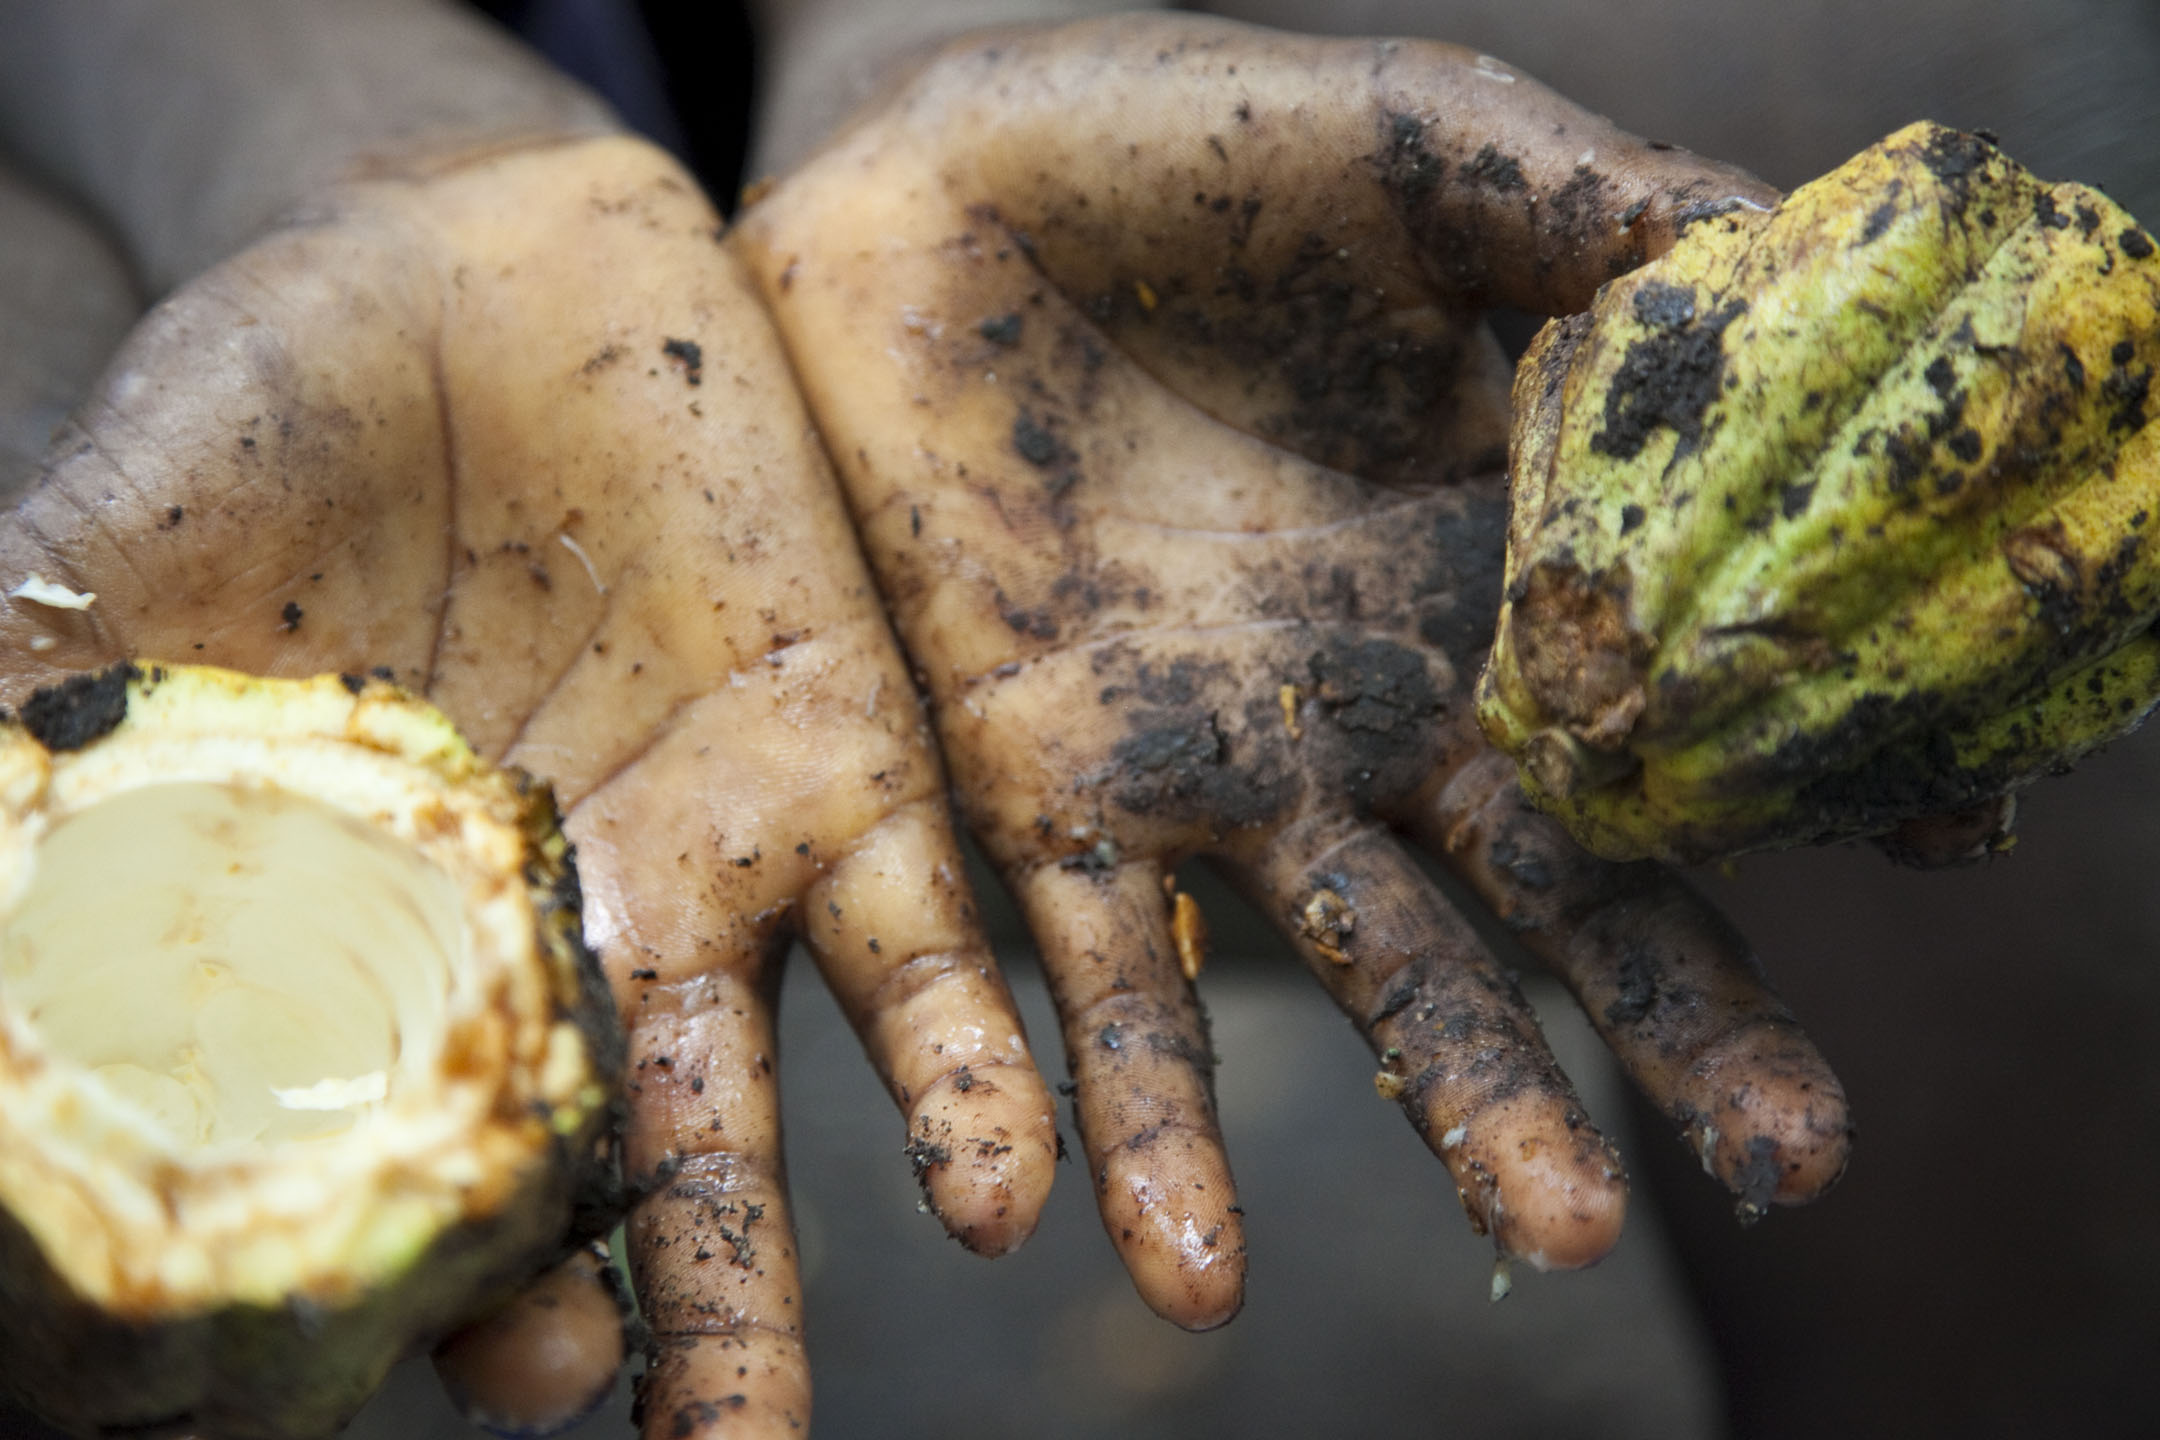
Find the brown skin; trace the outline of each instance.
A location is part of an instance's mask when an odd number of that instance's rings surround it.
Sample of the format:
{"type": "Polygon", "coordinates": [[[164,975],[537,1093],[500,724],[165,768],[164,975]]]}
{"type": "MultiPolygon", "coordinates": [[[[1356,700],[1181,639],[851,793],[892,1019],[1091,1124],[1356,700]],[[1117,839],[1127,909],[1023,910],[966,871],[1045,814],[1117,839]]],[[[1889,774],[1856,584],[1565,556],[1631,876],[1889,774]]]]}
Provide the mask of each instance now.
{"type": "MultiPolygon", "coordinates": [[[[1734,1230],[1676,1148],[1646,1145],[1635,1178],[1663,1204],[1721,1362],[1730,1433],[1768,1440],[1847,1434],[1943,1437],[2137,1431],[2145,1408],[2160,1263],[2151,1198],[2160,1187],[2160,1092],[2149,1038],[2160,1023],[2160,912],[2149,902],[2160,789],[2160,736],[2150,726],[2065,777],[2022,793],[2015,851],[1974,868],[1916,876],[1859,847],[1750,858],[1705,886],[1750,936],[1865,1111],[1865,1152],[1833,1202],[1747,1234],[1734,1230]],[[1974,1183],[2010,1136],[2044,1184],[1974,1183]]],[[[1689,0],[1623,6],[1571,0],[1447,4],[1399,0],[1239,0],[1246,17],[1361,34],[1427,27],[1503,56],[1645,133],[1712,150],[1782,184],[1798,184],[1917,117],[1997,131],[2007,152],[2042,175],[2096,182],[2144,223],[2160,219],[2160,148],[2150,142],[2160,110],[2160,11],[2134,0],[1915,0],[1758,6],[1689,0]]],[[[1932,843],[1934,859],[1957,855],[1956,843],[1932,843]]]]}
{"type": "Polygon", "coordinates": [[[477,1423],[503,1434],[546,1433],[592,1411],[610,1392],[622,1364],[626,1299],[612,1281],[604,1245],[584,1248],[487,1317],[467,1327],[436,1351],[435,1363],[453,1402],[477,1423]]]}
{"type": "MultiPolygon", "coordinates": [[[[0,580],[36,572],[99,598],[82,613],[11,601],[0,609],[1,699],[124,656],[173,657],[283,675],[382,668],[445,707],[481,752],[551,779],[580,852],[587,926],[628,1029],[633,1070],[626,1149],[633,1267],[657,1352],[646,1396],[653,1433],[724,1414],[733,1433],[788,1434],[809,1412],[797,1267],[779,1147],[772,998],[789,941],[808,944],[916,1136],[943,1147],[921,1178],[932,1209],[969,1249],[999,1255],[1026,1238],[1048,1186],[1056,1149],[1051,1104],[974,917],[926,723],[776,342],[695,186],[655,149],[628,139],[533,136],[461,154],[375,159],[371,178],[317,194],[304,223],[275,231],[183,289],[143,321],[0,534],[0,580]]],[[[584,1348],[589,1379],[604,1379],[620,1353],[615,1342],[584,1348]]]]}
{"type": "Polygon", "coordinates": [[[1582,1115],[1513,984],[1391,833],[1415,835],[1560,967],[1645,1090],[1689,1129],[1747,1212],[1815,1196],[1842,1171],[1850,1135],[1841,1091],[1729,928],[1670,876],[1590,861],[1530,812],[1469,724],[1467,695],[1497,606],[1508,366],[1480,318],[1489,304],[1553,313],[1581,307],[1600,281],[1660,252],[1690,215],[1771,198],[1746,176],[1633,140],[1492,61],[1434,44],[1310,41],[1194,19],[1126,17],[1110,23],[967,38],[745,215],[737,231],[840,471],[874,570],[927,689],[969,822],[1028,914],[1062,1015],[1087,1157],[1106,1227],[1151,1306],[1194,1329],[1228,1320],[1242,1298],[1243,1240],[1210,1092],[1211,1058],[1199,1004],[1177,963],[1159,878],[1196,854],[1220,866],[1276,923],[1402,1081],[1400,1102],[1454,1175],[1473,1222],[1507,1254],[1558,1267],[1591,1263],[1616,1237],[1626,1189],[1616,1156],[1582,1115]]]}

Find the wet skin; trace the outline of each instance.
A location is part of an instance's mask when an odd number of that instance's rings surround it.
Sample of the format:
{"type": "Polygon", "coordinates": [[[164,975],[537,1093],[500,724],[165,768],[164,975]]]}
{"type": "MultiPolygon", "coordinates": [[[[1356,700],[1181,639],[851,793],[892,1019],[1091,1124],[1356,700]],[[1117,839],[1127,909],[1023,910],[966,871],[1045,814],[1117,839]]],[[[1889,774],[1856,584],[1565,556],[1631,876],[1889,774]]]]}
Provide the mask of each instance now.
{"type": "Polygon", "coordinates": [[[1581,1113],[1510,980],[1411,862],[1399,834],[1435,852],[1569,976],[1613,1047],[1749,1209],[1815,1195],[1841,1171],[1848,1141],[1842,1094],[1730,929],[1663,872],[1589,862],[1521,803],[1508,769],[1477,742],[1465,700],[1497,606],[1508,366],[1479,317],[1488,304],[1566,311],[1697,218],[1770,198],[1747,177],[1629,139],[1484,56],[1419,43],[1319,43],[1192,20],[1116,23],[970,38],[749,211],[735,233],[774,313],[843,479],[873,568],[926,688],[968,821],[1029,916],[1062,1016],[1088,1161],[1106,1226],[1150,1304],[1189,1327],[1221,1323],[1238,1308],[1244,1268],[1238,1210],[1212,1108],[1204,1019],[1178,961],[1162,877],[1195,854],[1217,863],[1277,925],[1374,1046],[1407,1113],[1452,1171],[1472,1219],[1507,1254],[1558,1267],[1590,1263],[1616,1237],[1625,1190],[1619,1161],[1581,1113]]]}

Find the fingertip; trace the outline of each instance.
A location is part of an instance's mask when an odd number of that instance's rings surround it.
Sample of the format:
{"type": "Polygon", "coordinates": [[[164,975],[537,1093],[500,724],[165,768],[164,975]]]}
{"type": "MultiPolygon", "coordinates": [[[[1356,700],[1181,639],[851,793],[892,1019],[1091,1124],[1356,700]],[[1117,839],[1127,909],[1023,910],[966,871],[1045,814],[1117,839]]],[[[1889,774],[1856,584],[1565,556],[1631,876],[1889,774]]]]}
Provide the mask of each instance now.
{"type": "Polygon", "coordinates": [[[1853,1128],[1843,1088],[1813,1048],[1785,1037],[1743,1032],[1697,1068],[1738,1076],[1712,1109],[1691,1114],[1686,1127],[1707,1170],[1734,1194],[1741,1220],[1752,1223],[1773,1205],[1799,1205],[1820,1197],[1841,1177],[1850,1159],[1853,1128]]]}
{"type": "Polygon", "coordinates": [[[449,1397],[470,1423],[499,1435],[528,1440],[557,1433],[590,1414],[611,1392],[625,1357],[625,1301],[600,1252],[584,1249],[539,1278],[499,1309],[450,1337],[434,1354],[434,1365],[449,1397]]]}
{"type": "Polygon", "coordinates": [[[1540,1271],[1562,1271],[1586,1268],[1604,1259],[1618,1243],[1624,1227],[1628,1193],[1624,1179],[1611,1174],[1584,1183],[1533,1188],[1525,1210],[1504,1212],[1495,1230],[1499,1251],[1512,1259],[1518,1259],[1540,1271]]]}
{"type": "Polygon", "coordinates": [[[660,1337],[638,1386],[639,1433],[648,1440],[744,1440],[754,1437],[800,1436],[809,1433],[812,1407],[811,1379],[805,1350],[798,1336],[742,1325],[732,1329],[660,1337]]]}
{"type": "Polygon", "coordinates": [[[1210,1331],[1232,1321],[1243,1305],[1246,1253],[1241,1214],[1226,1163],[1219,1150],[1194,1137],[1185,1137],[1184,1154],[1164,1159],[1150,1152],[1173,1141],[1160,1133],[1144,1149],[1122,1148],[1104,1163],[1099,1176],[1101,1217],[1143,1301],[1160,1317],[1188,1331],[1210,1331]]]}
{"type": "Polygon", "coordinates": [[[908,1153],[918,1168],[928,1203],[953,1238],[973,1253],[993,1259],[1015,1251],[1032,1235],[1054,1181],[1057,1144],[1054,1109],[1048,1090],[1032,1065],[973,1065],[945,1078],[923,1101],[912,1120],[908,1153]]]}
{"type": "Polygon", "coordinates": [[[1501,1254],[1542,1271],[1583,1269],[1603,1259],[1616,1245],[1624,1227],[1628,1190],[1625,1172],[1611,1143],[1560,1097],[1542,1097],[1536,1104],[1504,1106],[1476,1121],[1455,1147],[1442,1146],[1467,1210],[1490,1231],[1501,1254]]]}

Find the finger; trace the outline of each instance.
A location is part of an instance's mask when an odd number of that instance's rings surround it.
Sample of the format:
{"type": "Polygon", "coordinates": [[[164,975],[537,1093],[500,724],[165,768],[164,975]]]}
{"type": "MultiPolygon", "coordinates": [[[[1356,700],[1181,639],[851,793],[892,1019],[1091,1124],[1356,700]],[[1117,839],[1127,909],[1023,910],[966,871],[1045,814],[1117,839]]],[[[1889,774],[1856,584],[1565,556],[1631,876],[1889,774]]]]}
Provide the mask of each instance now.
{"type": "Polygon", "coordinates": [[[1626,1182],[1617,1153],[1589,1121],[1543,1040],[1534,1014],[1514,982],[1384,828],[1370,821],[1328,815],[1289,825],[1256,856],[1232,864],[1231,875],[1277,925],[1383,1059],[1383,1093],[1392,1089],[1408,1117],[1452,1175],[1475,1230],[1491,1235],[1500,1253],[1545,1268],[1578,1268],[1602,1258],[1617,1240],[1625,1210],[1626,1182]]]}
{"type": "Polygon", "coordinates": [[[87,218],[0,162],[0,332],[7,340],[0,348],[0,505],[12,499],[17,487],[29,478],[64,417],[83,399],[140,308],[126,265],[87,218]]]}
{"type": "Polygon", "coordinates": [[[756,664],[683,706],[641,742],[637,758],[570,799],[565,828],[578,847],[587,937],[603,961],[628,1035],[630,1063],[624,1169],[632,1197],[627,1233],[632,1272],[652,1339],[639,1397],[647,1436],[792,1435],[810,1422],[810,1377],[803,1345],[799,1272],[782,1160],[772,999],[778,959],[794,929],[798,898],[816,881],[825,837],[852,835],[875,792],[860,772],[892,766],[863,726],[850,627],[840,626],[756,664]]]}
{"type": "Polygon", "coordinates": [[[564,1429],[595,1409],[610,1394],[624,1360],[624,1331],[629,1305],[610,1266],[605,1246],[596,1244],[579,1250],[495,1311],[451,1336],[434,1352],[434,1365],[450,1398],[470,1422],[501,1434],[538,1437],[564,1429]]]}
{"type": "MultiPolygon", "coordinates": [[[[785,1435],[808,1423],[811,1390],[802,1344],[801,1295],[781,1158],[770,996],[777,955],[800,926],[803,899],[881,830],[884,818],[942,795],[940,772],[922,745],[921,717],[882,625],[825,616],[811,634],[751,660],[675,710],[635,747],[635,758],[570,797],[566,830],[579,846],[587,936],[601,955],[629,1033],[632,1068],[625,1169],[635,1194],[628,1233],[633,1271],[654,1341],[641,1394],[647,1435],[785,1435]]],[[[878,861],[850,883],[874,889],[878,861]]]]}
{"type": "Polygon", "coordinates": [[[1012,885],[1041,954],[1062,1025],[1077,1101],[1082,1147],[1105,1227],[1142,1298],[1159,1314],[1186,1329],[1205,1330],[1228,1322],[1242,1304],[1245,1252],[1242,1220],[1217,1121],[1212,1083],[1213,1059],[1203,1013],[1179,965],[1157,864],[1142,861],[1096,869],[1047,865],[1018,876],[1012,885]]]}
{"type": "Polygon", "coordinates": [[[908,1152],[931,1208],[955,1238],[977,1253],[998,1256],[1017,1248],[1032,1232],[1053,1179],[1057,1142],[1053,1103],[1030,1053],[1019,1016],[987,947],[941,795],[899,807],[855,843],[805,896],[804,935],[835,995],[908,1120],[908,1152]]]}
{"type": "Polygon", "coordinates": [[[1735,1193],[1742,1217],[1752,1219],[1773,1203],[1800,1204],[1824,1192],[1845,1168],[1853,1135],[1843,1089],[1828,1065],[1760,974],[1755,956],[1727,921],[1676,877],[1653,864],[1622,865],[1597,859],[1573,844],[1556,822],[1528,807],[1505,756],[1484,750],[1420,801],[1408,819],[1415,830],[1570,987],[1605,1042],[1649,1098],[1679,1124],[1710,1172],[1735,1193]]]}
{"type": "Polygon", "coordinates": [[[634,1195],[627,1230],[642,1313],[653,1334],[640,1393],[643,1432],[647,1437],[788,1436],[808,1429],[810,1383],[803,1341],[799,1273],[781,1155],[771,988],[736,969],[720,968],[669,983],[628,979],[616,989],[630,992],[631,1103],[624,1150],[626,1179],[634,1195]]]}

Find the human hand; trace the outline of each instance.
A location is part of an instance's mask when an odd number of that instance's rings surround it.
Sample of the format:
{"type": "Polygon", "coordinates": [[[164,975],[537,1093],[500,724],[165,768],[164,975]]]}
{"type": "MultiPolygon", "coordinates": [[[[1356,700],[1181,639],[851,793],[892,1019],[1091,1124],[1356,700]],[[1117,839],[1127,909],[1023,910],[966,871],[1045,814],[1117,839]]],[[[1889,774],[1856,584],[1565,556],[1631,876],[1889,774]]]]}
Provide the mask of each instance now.
{"type": "Polygon", "coordinates": [[[1567,312],[1699,217],[1770,198],[1746,177],[1626,137],[1488,58],[1416,42],[1316,42],[1196,20],[1125,17],[1102,25],[970,37],[747,213],[736,229],[844,479],[866,549],[926,687],[968,819],[1029,917],[1062,1015],[1087,1157],[1106,1227],[1150,1305],[1196,1329],[1228,1320],[1242,1297],[1242,1229],[1209,1093],[1212,1058],[1164,877],[1195,854],[1215,862],[1270,916],[1382,1057],[1381,1080],[1450,1169],[1473,1221],[1508,1256],[1561,1268],[1595,1261],[1615,1240],[1625,1196],[1619,1160],[1582,1114],[1512,981],[1395,837],[1413,836],[1563,975],[1612,1049],[1751,1213],[1815,1196],[1842,1170],[1850,1138],[1841,1091],[1728,926],[1669,874],[1590,860],[1523,804],[1507,765],[1477,738],[1466,693],[1498,602],[1509,365],[1480,317],[1488,306],[1567,312]]]}
{"type": "MultiPolygon", "coordinates": [[[[693,183],[655,149],[550,115],[547,123],[452,144],[401,137],[354,157],[355,179],[298,191],[299,212],[175,293],[137,328],[23,500],[0,526],[0,577],[9,589],[32,573],[97,599],[79,612],[15,597],[0,608],[1,696],[130,656],[206,661],[264,674],[382,669],[446,709],[480,751],[551,781],[580,852],[587,938],[602,958],[630,1039],[629,1233],[642,1310],[657,1347],[644,1398],[649,1433],[789,1433],[809,1415],[796,1260],[780,1156],[771,1004],[786,944],[805,939],[905,1116],[927,1199],[956,1239],[988,1255],[1024,1240],[1048,1186],[1056,1142],[1049,1100],[974,918],[925,721],[776,341],[693,183]]],[[[529,1329],[482,1331],[445,1353],[454,1386],[504,1420],[498,1396],[529,1402],[529,1329]]],[[[619,1337],[571,1336],[571,1362],[603,1389],[620,1360],[619,1337]]]]}

